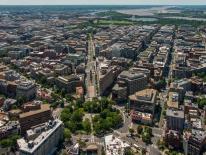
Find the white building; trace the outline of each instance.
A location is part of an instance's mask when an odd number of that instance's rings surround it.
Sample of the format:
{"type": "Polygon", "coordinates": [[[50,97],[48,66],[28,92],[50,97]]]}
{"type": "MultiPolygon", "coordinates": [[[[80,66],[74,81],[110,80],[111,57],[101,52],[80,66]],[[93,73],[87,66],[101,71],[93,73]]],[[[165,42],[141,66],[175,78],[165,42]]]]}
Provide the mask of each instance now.
{"type": "Polygon", "coordinates": [[[60,141],[62,140],[63,136],[63,123],[59,120],[54,120],[40,125],[39,126],[29,130],[27,130],[26,137],[27,138],[22,138],[17,140],[17,145],[18,143],[20,155],[50,155],[54,154],[60,141]]]}
{"type": "Polygon", "coordinates": [[[127,145],[129,144],[123,142],[121,139],[117,138],[113,135],[107,135],[109,136],[105,136],[105,149],[106,155],[124,155],[125,148],[129,147],[131,145],[127,145]]]}

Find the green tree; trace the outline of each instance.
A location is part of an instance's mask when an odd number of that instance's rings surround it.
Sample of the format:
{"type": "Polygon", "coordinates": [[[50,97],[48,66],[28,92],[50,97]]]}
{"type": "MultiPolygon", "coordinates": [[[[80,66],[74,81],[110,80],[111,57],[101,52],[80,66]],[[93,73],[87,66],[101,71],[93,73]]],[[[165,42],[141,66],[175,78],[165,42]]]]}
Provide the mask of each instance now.
{"type": "Polygon", "coordinates": [[[20,136],[16,134],[13,134],[11,135],[7,138],[1,139],[0,142],[0,146],[4,148],[11,147],[15,146],[16,144],[17,139],[21,138],[20,137],[20,136]]]}
{"type": "Polygon", "coordinates": [[[79,108],[81,109],[77,109],[76,112],[75,110],[71,117],[71,121],[72,120],[76,122],[81,122],[84,115],[83,109],[79,108]]]}
{"type": "Polygon", "coordinates": [[[46,77],[45,76],[41,76],[39,79],[39,81],[44,87],[46,85],[47,81],[46,77]]]}
{"type": "Polygon", "coordinates": [[[91,124],[89,119],[88,118],[84,120],[82,124],[83,124],[84,131],[86,131],[88,133],[92,132],[91,131],[91,124]]]}
{"type": "Polygon", "coordinates": [[[54,101],[56,101],[60,98],[58,94],[53,92],[52,91],[51,96],[54,101]]]}
{"type": "Polygon", "coordinates": [[[151,143],[151,137],[149,133],[145,132],[143,132],[142,137],[142,141],[146,143],[147,144],[151,143]]]}
{"type": "Polygon", "coordinates": [[[205,108],[203,107],[206,106],[206,98],[198,98],[196,103],[197,103],[199,108],[201,109],[205,108]]]}
{"type": "Polygon", "coordinates": [[[64,108],[64,101],[62,100],[61,99],[60,104],[61,108],[64,108]]]}
{"type": "Polygon", "coordinates": [[[121,125],[122,125],[123,120],[121,115],[120,112],[115,109],[109,108],[108,109],[104,109],[99,115],[96,115],[93,119],[94,128],[95,132],[100,134],[100,133],[104,133],[112,129],[110,128],[113,128],[114,129],[120,126],[121,125]]]}
{"type": "Polygon", "coordinates": [[[78,127],[76,122],[72,121],[67,121],[65,124],[65,126],[69,129],[70,129],[71,132],[74,133],[77,131],[78,127]]]}
{"type": "Polygon", "coordinates": [[[72,96],[68,94],[66,94],[65,97],[67,101],[68,102],[72,101],[72,96]]]}
{"type": "Polygon", "coordinates": [[[77,99],[76,101],[76,105],[78,108],[82,108],[84,103],[85,102],[81,99],[77,99]]]}
{"type": "Polygon", "coordinates": [[[144,129],[144,132],[148,133],[151,137],[152,133],[152,128],[146,126],[144,129]]]}
{"type": "Polygon", "coordinates": [[[129,132],[133,137],[134,132],[135,132],[133,128],[129,128],[129,132]]]}
{"type": "Polygon", "coordinates": [[[64,139],[65,137],[66,141],[70,141],[71,139],[71,133],[69,129],[68,128],[64,128],[64,139]]]}
{"type": "Polygon", "coordinates": [[[20,96],[17,98],[17,102],[18,106],[19,107],[27,101],[26,97],[24,96],[20,96]]]}
{"type": "Polygon", "coordinates": [[[146,155],[147,152],[145,148],[144,149],[143,147],[141,151],[142,155],[146,155]]]}
{"type": "Polygon", "coordinates": [[[12,105],[12,109],[17,109],[18,108],[17,105],[12,105]]]}
{"type": "Polygon", "coordinates": [[[65,123],[65,122],[70,120],[71,115],[71,111],[67,108],[64,108],[62,112],[61,113],[60,117],[63,122],[65,123]]]}
{"type": "Polygon", "coordinates": [[[138,125],[137,128],[137,132],[140,136],[142,134],[143,130],[143,129],[142,125],[138,125]]]}
{"type": "Polygon", "coordinates": [[[166,147],[165,142],[162,140],[160,138],[157,142],[157,145],[160,150],[164,150],[166,147]]]}
{"type": "Polygon", "coordinates": [[[4,139],[0,141],[0,146],[3,148],[11,147],[12,145],[12,140],[10,139],[4,139]]]}
{"type": "Polygon", "coordinates": [[[63,88],[60,92],[61,96],[65,97],[66,93],[67,93],[65,88],[63,88]]]}
{"type": "Polygon", "coordinates": [[[134,153],[131,148],[126,148],[124,154],[125,155],[134,155],[134,153]]]}

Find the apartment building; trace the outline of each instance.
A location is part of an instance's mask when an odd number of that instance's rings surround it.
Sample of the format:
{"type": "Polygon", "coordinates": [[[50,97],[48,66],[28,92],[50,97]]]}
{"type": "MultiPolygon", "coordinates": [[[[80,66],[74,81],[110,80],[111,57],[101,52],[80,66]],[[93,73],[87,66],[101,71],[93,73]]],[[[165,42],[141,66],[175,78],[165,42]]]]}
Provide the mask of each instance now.
{"type": "Polygon", "coordinates": [[[39,124],[47,122],[47,121],[52,119],[52,113],[50,107],[50,105],[46,104],[42,104],[40,108],[37,110],[33,110],[26,112],[20,114],[19,116],[19,120],[21,129],[21,133],[24,134],[26,131],[27,130],[34,126],[38,125],[39,124]]]}

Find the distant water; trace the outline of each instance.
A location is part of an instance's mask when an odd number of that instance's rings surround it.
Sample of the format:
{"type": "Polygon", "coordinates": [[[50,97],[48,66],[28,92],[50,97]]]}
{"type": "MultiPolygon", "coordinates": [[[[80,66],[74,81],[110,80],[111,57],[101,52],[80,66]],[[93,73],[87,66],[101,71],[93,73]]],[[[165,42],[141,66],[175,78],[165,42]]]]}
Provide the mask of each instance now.
{"type": "Polygon", "coordinates": [[[186,17],[182,17],[176,16],[178,17],[173,16],[175,17],[165,17],[163,18],[172,19],[180,19],[194,21],[206,21],[206,18],[198,18],[186,17]]]}
{"type": "Polygon", "coordinates": [[[135,21],[139,21],[148,22],[157,21],[158,19],[157,18],[153,18],[145,17],[140,18],[136,17],[138,18],[130,18],[130,20],[135,21]]]}
{"type": "Polygon", "coordinates": [[[0,12],[4,11],[15,12],[35,12],[42,11],[40,12],[58,11],[58,12],[65,11],[80,11],[97,10],[109,10],[126,9],[148,9],[155,6],[155,7],[159,5],[153,5],[149,6],[145,5],[0,5],[0,12]]]}

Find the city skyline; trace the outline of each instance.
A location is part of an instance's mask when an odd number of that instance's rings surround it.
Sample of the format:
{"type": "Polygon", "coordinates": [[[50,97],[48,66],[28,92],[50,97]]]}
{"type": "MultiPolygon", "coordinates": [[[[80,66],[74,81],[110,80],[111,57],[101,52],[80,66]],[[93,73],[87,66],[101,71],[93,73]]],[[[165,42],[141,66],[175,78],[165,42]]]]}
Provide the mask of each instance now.
{"type": "Polygon", "coordinates": [[[61,0],[55,1],[57,0],[33,0],[27,1],[29,0],[1,0],[0,5],[206,5],[206,1],[204,0],[191,0],[190,2],[183,0],[173,0],[172,2],[169,0],[131,0],[127,1],[123,0],[103,0],[105,1],[90,0],[89,2],[86,0],[61,0]]]}

